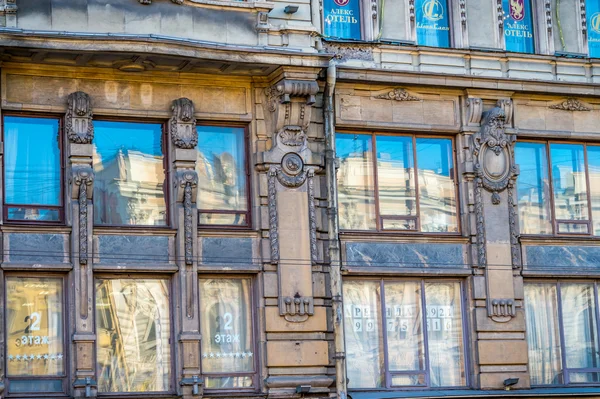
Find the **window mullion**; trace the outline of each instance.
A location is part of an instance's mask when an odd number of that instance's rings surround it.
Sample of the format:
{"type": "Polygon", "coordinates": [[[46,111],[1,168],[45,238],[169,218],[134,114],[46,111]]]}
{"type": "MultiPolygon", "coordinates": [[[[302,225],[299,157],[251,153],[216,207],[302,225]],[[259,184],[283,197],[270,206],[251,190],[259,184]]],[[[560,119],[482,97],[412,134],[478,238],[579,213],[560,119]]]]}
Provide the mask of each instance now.
{"type": "Polygon", "coordinates": [[[425,368],[426,386],[429,387],[431,386],[431,381],[429,361],[429,347],[427,325],[427,305],[425,295],[425,289],[424,280],[420,280],[421,288],[421,301],[422,311],[421,311],[423,327],[423,334],[425,357],[424,355],[425,363],[425,368]]]}
{"type": "Polygon", "coordinates": [[[565,348],[564,327],[562,307],[562,303],[561,284],[557,282],[556,286],[557,298],[557,304],[559,327],[559,334],[561,346],[561,358],[563,378],[563,384],[569,384],[569,378],[567,368],[565,348]]]}

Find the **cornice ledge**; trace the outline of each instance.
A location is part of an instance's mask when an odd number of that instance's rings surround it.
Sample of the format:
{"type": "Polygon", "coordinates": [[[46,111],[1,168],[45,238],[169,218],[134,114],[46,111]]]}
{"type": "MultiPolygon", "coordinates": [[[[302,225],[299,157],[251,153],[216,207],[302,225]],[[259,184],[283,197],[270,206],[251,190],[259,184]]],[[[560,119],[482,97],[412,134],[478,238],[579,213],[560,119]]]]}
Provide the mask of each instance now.
{"type": "MultiPolygon", "coordinates": [[[[170,0],[177,5],[188,6],[200,6],[206,5],[211,6],[215,6],[223,8],[232,8],[251,11],[256,10],[260,11],[265,10],[270,10],[274,8],[275,4],[271,2],[263,1],[245,1],[223,0],[170,0]]],[[[144,5],[151,5],[153,0],[139,0],[140,3],[144,5]]]]}

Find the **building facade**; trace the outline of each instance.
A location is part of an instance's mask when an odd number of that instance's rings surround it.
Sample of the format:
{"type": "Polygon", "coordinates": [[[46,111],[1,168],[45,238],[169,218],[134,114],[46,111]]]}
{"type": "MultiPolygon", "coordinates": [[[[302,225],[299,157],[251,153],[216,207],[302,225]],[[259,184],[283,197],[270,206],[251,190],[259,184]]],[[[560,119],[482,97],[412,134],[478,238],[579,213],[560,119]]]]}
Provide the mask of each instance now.
{"type": "Polygon", "coordinates": [[[599,281],[600,255],[600,0],[0,0],[1,237],[0,294],[0,397],[264,398],[537,397],[600,397],[599,281]]]}

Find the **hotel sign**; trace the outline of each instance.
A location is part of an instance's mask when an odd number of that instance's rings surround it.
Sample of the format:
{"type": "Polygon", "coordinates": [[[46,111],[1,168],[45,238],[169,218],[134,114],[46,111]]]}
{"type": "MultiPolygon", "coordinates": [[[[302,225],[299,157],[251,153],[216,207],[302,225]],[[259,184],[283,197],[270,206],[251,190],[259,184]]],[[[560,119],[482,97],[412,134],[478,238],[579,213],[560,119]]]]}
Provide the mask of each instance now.
{"type": "Polygon", "coordinates": [[[417,43],[420,45],[436,47],[450,47],[450,23],[447,0],[417,0],[415,5],[416,15],[416,23],[417,43]]]}
{"type": "Polygon", "coordinates": [[[503,7],[505,16],[504,23],[504,33],[506,49],[508,51],[527,53],[534,53],[535,50],[532,9],[530,0],[503,0],[503,7]]]}
{"type": "Polygon", "coordinates": [[[324,0],[324,32],[327,37],[361,40],[360,7],[360,0],[324,0]]]}
{"type": "Polygon", "coordinates": [[[593,58],[600,58],[600,0],[587,0],[586,4],[588,19],[587,23],[588,25],[588,38],[589,56],[593,58]]]}

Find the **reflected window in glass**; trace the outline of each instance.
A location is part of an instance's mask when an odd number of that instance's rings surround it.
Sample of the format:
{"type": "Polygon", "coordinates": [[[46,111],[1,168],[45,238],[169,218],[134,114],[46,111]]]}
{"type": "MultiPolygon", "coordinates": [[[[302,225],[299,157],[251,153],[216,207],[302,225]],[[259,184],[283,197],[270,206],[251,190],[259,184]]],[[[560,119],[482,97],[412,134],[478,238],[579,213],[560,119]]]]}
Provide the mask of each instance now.
{"type": "Polygon", "coordinates": [[[59,119],[46,117],[4,116],[4,175],[4,209],[6,220],[11,221],[60,222],[62,218],[61,159],[59,125],[59,119]]]}
{"type": "Polygon", "coordinates": [[[202,344],[202,371],[206,389],[252,389],[254,385],[254,377],[256,356],[254,348],[252,314],[253,299],[252,290],[252,282],[250,278],[202,278],[199,283],[202,344]]]}
{"type": "Polygon", "coordinates": [[[172,392],[171,377],[171,360],[170,339],[171,325],[168,281],[161,279],[97,279],[96,284],[96,322],[97,344],[96,349],[99,392],[172,392]]]}
{"type": "Polygon", "coordinates": [[[443,387],[463,387],[467,385],[465,366],[462,299],[460,282],[398,281],[377,280],[369,281],[348,280],[344,282],[344,309],[348,375],[350,388],[443,387]]]}
{"type": "Polygon", "coordinates": [[[247,226],[249,205],[248,196],[248,183],[245,141],[245,129],[241,127],[198,126],[198,153],[196,167],[199,180],[197,201],[199,212],[199,225],[247,226]]]}
{"type": "Polygon", "coordinates": [[[64,344],[64,307],[63,278],[56,278],[6,277],[6,307],[5,311],[6,323],[6,373],[9,380],[9,392],[13,393],[42,392],[63,392],[63,378],[65,374],[66,355],[64,344]],[[44,377],[35,379],[31,377],[44,377]]]}
{"type": "Polygon", "coordinates": [[[95,174],[94,187],[94,224],[99,225],[124,225],[163,226],[167,224],[167,212],[165,198],[165,183],[164,160],[162,145],[162,124],[104,121],[94,121],[95,131],[93,154],[93,166],[95,174]]]}
{"type": "Polygon", "coordinates": [[[459,233],[453,146],[452,138],[428,138],[409,135],[386,135],[338,133],[336,140],[337,155],[340,165],[337,176],[340,226],[341,230],[361,230],[418,231],[429,233],[459,233]]]}

